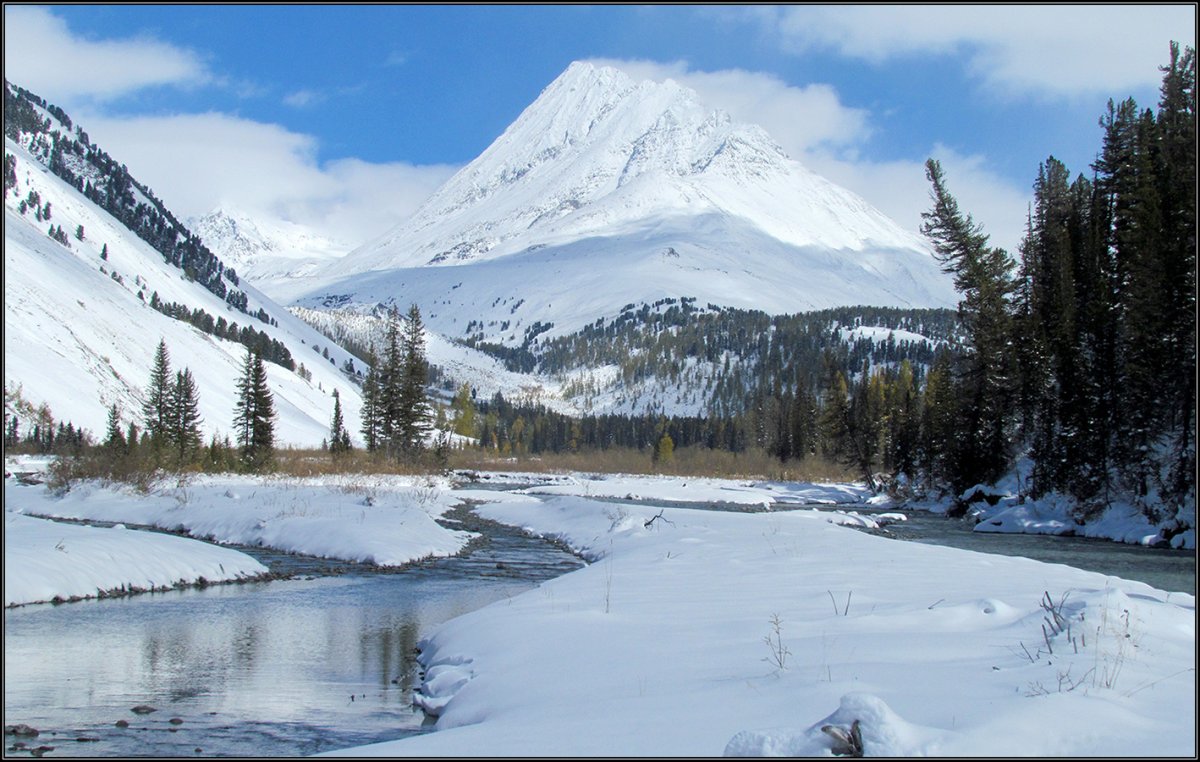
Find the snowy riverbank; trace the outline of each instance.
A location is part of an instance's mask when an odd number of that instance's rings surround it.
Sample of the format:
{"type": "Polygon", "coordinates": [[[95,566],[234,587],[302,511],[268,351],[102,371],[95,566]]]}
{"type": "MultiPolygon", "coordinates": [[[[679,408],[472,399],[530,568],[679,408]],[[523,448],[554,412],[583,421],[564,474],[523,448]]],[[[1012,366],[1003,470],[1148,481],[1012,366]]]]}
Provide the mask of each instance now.
{"type": "MultiPolygon", "coordinates": [[[[62,601],[165,589],[181,586],[252,579],[268,572],[265,566],[244,553],[181,537],[126,529],[121,525],[105,528],[67,524],[6,512],[4,516],[4,599],[6,607],[41,602],[62,601]]],[[[6,489],[6,502],[11,497],[6,489]]]]}
{"type": "MultiPolygon", "coordinates": [[[[40,485],[25,486],[13,478],[5,478],[5,605],[95,596],[114,589],[156,589],[195,582],[201,577],[210,582],[234,580],[267,572],[265,567],[242,553],[194,539],[120,529],[76,526],[37,519],[32,516],[136,524],[170,530],[217,543],[267,547],[307,555],[383,565],[399,565],[427,557],[453,555],[465,546],[472,534],[439,526],[435,519],[458,502],[445,479],[418,477],[333,477],[318,479],[282,479],[231,476],[201,476],[142,495],[122,486],[82,482],[60,497],[40,485]]],[[[22,463],[22,470],[36,469],[38,464],[22,463]]]]}
{"type": "Polygon", "coordinates": [[[559,496],[546,502],[505,494],[478,510],[485,516],[564,540],[594,559],[589,567],[543,584],[538,589],[448,622],[421,646],[426,671],[422,702],[441,717],[433,734],[343,751],[350,756],[595,756],[828,755],[834,741],[821,727],[858,721],[867,756],[1188,756],[1195,753],[1195,598],[1070,567],[890,540],[847,529],[814,512],[728,513],[682,509],[657,509],[559,496]],[[1047,617],[1062,631],[1042,632],[1047,617]]]}
{"type": "Polygon", "coordinates": [[[673,756],[831,754],[835,740],[822,726],[858,727],[867,756],[1192,756],[1196,747],[1195,597],[1066,566],[891,540],[839,526],[868,520],[850,511],[722,512],[595,501],[595,495],[681,502],[857,503],[868,496],[855,485],[815,485],[644,477],[527,476],[527,495],[451,486],[447,481],[395,477],[302,479],[203,477],[147,495],[82,483],[61,497],[5,479],[6,581],[53,577],[88,544],[75,530],[117,544],[89,558],[87,567],[127,573],[133,558],[175,556],[198,575],[225,549],[174,536],[46,523],[19,513],[149,524],[215,540],[389,564],[458,551],[470,534],[440,527],[433,519],[464,499],[481,501],[480,515],[564,541],[591,560],[589,566],[444,624],[421,643],[425,672],[419,703],[440,717],[434,733],[340,752],[352,756],[673,756]],[[184,543],[201,554],[132,544],[134,537],[184,543]],[[54,534],[32,542],[34,526],[54,534]]]}

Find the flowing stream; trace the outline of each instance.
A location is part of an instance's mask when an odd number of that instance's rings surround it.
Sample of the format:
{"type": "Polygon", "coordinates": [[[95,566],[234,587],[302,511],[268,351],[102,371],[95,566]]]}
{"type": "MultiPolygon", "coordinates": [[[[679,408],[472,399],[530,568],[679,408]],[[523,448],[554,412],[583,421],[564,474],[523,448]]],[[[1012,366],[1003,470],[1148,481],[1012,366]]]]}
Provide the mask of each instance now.
{"type": "Polygon", "coordinates": [[[522,592],[584,564],[560,546],[475,517],[463,508],[448,515],[468,529],[487,533],[462,556],[424,562],[394,571],[241,547],[273,570],[297,574],[295,579],[208,587],[58,605],[36,605],[5,610],[5,725],[23,723],[41,731],[37,738],[4,737],[7,757],[20,742],[30,749],[53,746],[46,756],[298,756],[403,737],[428,730],[423,713],[411,705],[411,693],[421,683],[415,650],[418,640],[441,622],[522,592]],[[135,706],[150,706],[154,713],[133,713],[135,706]]]}
{"type": "MultiPolygon", "coordinates": [[[[424,562],[395,571],[242,547],[273,570],[294,574],[293,579],[183,590],[58,605],[36,605],[5,610],[4,725],[24,723],[40,730],[38,738],[4,737],[7,756],[50,745],[49,756],[297,756],[393,739],[429,730],[423,713],[411,705],[412,690],[421,683],[414,652],[419,639],[445,620],[518,594],[584,563],[561,546],[479,518],[464,506],[446,517],[484,535],[459,557],[424,562]],[[153,713],[134,713],[136,706],[153,707],[153,713]]],[[[1163,590],[1195,593],[1196,552],[1145,548],[1077,538],[974,533],[966,522],[916,512],[880,532],[901,539],[1034,558],[1147,582],[1163,590]]],[[[719,510],[763,510],[722,504],[652,503],[719,510]]],[[[872,511],[864,506],[838,506],[840,510],[872,511]]]]}

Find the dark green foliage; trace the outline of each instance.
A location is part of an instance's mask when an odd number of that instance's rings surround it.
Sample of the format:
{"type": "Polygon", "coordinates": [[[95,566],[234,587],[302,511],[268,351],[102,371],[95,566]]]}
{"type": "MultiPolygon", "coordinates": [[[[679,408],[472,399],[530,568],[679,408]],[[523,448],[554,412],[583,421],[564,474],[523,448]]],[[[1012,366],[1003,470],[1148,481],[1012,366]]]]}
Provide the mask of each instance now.
{"type": "Polygon", "coordinates": [[[401,375],[399,379],[398,398],[399,405],[396,431],[401,449],[407,453],[416,453],[424,448],[426,438],[431,428],[431,414],[425,391],[428,380],[428,368],[425,356],[424,329],[419,309],[414,303],[408,312],[403,339],[401,375]]]}
{"type": "Polygon", "coordinates": [[[959,315],[966,338],[964,351],[957,356],[953,383],[960,403],[961,426],[951,483],[956,492],[980,482],[989,483],[999,478],[1010,466],[1014,439],[1012,412],[1017,393],[1018,380],[1013,343],[1011,300],[1013,262],[1006,252],[988,245],[988,238],[970,216],[960,212],[956,201],[946,187],[940,164],[931,158],[926,165],[926,174],[932,186],[933,209],[923,214],[922,232],[928,237],[945,272],[952,274],[960,294],[959,315]]]}
{"type": "Polygon", "coordinates": [[[350,436],[344,424],[339,392],[335,389],[333,393],[334,405],[328,442],[328,450],[335,458],[351,449],[350,436]]]}
{"type": "Polygon", "coordinates": [[[117,453],[125,453],[127,449],[127,445],[126,440],[121,428],[120,413],[117,404],[113,403],[110,407],[105,438],[103,445],[117,453]]]}
{"type": "Polygon", "coordinates": [[[241,377],[238,382],[233,423],[241,462],[244,468],[254,471],[263,467],[269,460],[273,449],[273,422],[274,416],[273,403],[261,357],[247,349],[241,377]]]}
{"type": "Polygon", "coordinates": [[[366,449],[370,452],[375,452],[379,446],[381,435],[380,427],[381,423],[380,410],[381,406],[378,361],[373,352],[368,352],[367,361],[368,365],[362,388],[362,394],[361,425],[360,432],[363,436],[366,449]]]}
{"type": "Polygon", "coordinates": [[[199,411],[199,403],[198,390],[189,369],[185,368],[176,373],[175,382],[171,390],[171,414],[169,440],[179,466],[193,462],[197,455],[202,443],[200,428],[201,417],[199,411]]]}
{"type": "Polygon", "coordinates": [[[16,168],[16,158],[11,154],[6,153],[4,157],[4,193],[6,198],[8,192],[16,187],[17,183],[16,168]]]}
{"type": "Polygon", "coordinates": [[[296,366],[289,349],[284,343],[273,338],[264,331],[259,331],[250,326],[240,326],[236,323],[227,323],[223,316],[216,318],[201,308],[190,309],[182,303],[164,302],[159,299],[157,292],[152,292],[150,302],[150,306],[162,313],[181,321],[187,322],[204,332],[221,338],[240,343],[248,349],[261,355],[264,359],[290,370],[295,370],[296,366]]]}
{"type": "Polygon", "coordinates": [[[419,310],[415,304],[410,308],[402,333],[399,314],[395,306],[390,310],[382,355],[378,361],[369,366],[363,388],[362,432],[369,451],[382,451],[386,457],[416,459],[425,449],[427,436],[431,428],[431,414],[426,392],[428,381],[428,368],[424,350],[424,329],[419,310]]]}
{"type": "Polygon", "coordinates": [[[238,382],[233,424],[242,467],[250,471],[261,471],[269,465],[273,457],[275,413],[272,394],[268,384],[267,374],[261,356],[247,349],[242,374],[238,382]]]}
{"type": "Polygon", "coordinates": [[[156,449],[165,445],[169,440],[169,433],[172,427],[172,390],[169,351],[163,338],[157,348],[148,386],[145,395],[142,412],[145,430],[156,449]]]}

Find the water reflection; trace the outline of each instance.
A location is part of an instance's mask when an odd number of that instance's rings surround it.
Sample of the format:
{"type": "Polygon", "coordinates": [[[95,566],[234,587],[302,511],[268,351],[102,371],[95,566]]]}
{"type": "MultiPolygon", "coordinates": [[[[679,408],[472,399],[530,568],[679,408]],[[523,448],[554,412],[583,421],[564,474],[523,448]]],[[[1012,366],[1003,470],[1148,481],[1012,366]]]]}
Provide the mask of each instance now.
{"type": "MultiPolygon", "coordinates": [[[[295,756],[394,738],[422,731],[424,716],[411,706],[411,692],[418,683],[415,651],[418,638],[442,621],[527,590],[539,582],[578,567],[582,562],[546,543],[505,532],[469,557],[428,563],[401,573],[378,573],[352,568],[345,574],[142,595],[128,598],[23,607],[5,611],[5,724],[26,723],[42,731],[35,745],[54,745],[52,756],[196,756],[199,748],[205,756],[295,756]],[[144,703],[158,710],[141,716],[130,710],[144,703]],[[75,742],[76,737],[99,738],[96,742],[75,742]],[[507,574],[495,574],[501,558],[507,574]],[[114,726],[119,719],[129,722],[127,729],[114,726]]],[[[310,560],[290,558],[286,563],[309,564],[310,560]]]]}

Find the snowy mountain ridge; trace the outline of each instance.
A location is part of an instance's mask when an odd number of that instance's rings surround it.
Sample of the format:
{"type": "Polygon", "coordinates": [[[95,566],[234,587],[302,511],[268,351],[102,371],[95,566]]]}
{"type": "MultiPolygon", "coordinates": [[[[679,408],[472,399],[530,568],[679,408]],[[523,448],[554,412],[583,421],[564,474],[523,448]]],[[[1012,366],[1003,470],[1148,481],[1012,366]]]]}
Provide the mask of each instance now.
{"type": "Polygon", "coordinates": [[[902,228],[854,194],[819,177],[788,157],[761,128],[734,123],[726,113],[704,107],[694,92],[673,82],[635,82],[617,69],[576,62],[550,84],[493,144],[446,183],[406,221],[318,271],[296,303],[312,309],[418,303],[430,328],[442,334],[518,346],[531,326],[558,336],[618,313],[625,304],[685,297],[716,305],[786,314],[857,304],[904,307],[951,307],[956,301],[953,287],[920,237],[902,228]]]}
{"type": "Polygon", "coordinates": [[[695,92],[670,81],[636,83],[617,69],[575,62],[484,152],[437,191],[408,221],[354,251],[347,260],[332,267],[340,274],[423,264],[452,264],[515,253],[533,243],[552,244],[644,226],[647,220],[662,215],[699,215],[716,211],[743,217],[787,244],[835,249],[900,248],[927,250],[921,238],[905,231],[860,198],[814,174],[790,159],[760,127],[734,123],[726,112],[703,107],[695,92]]]}

